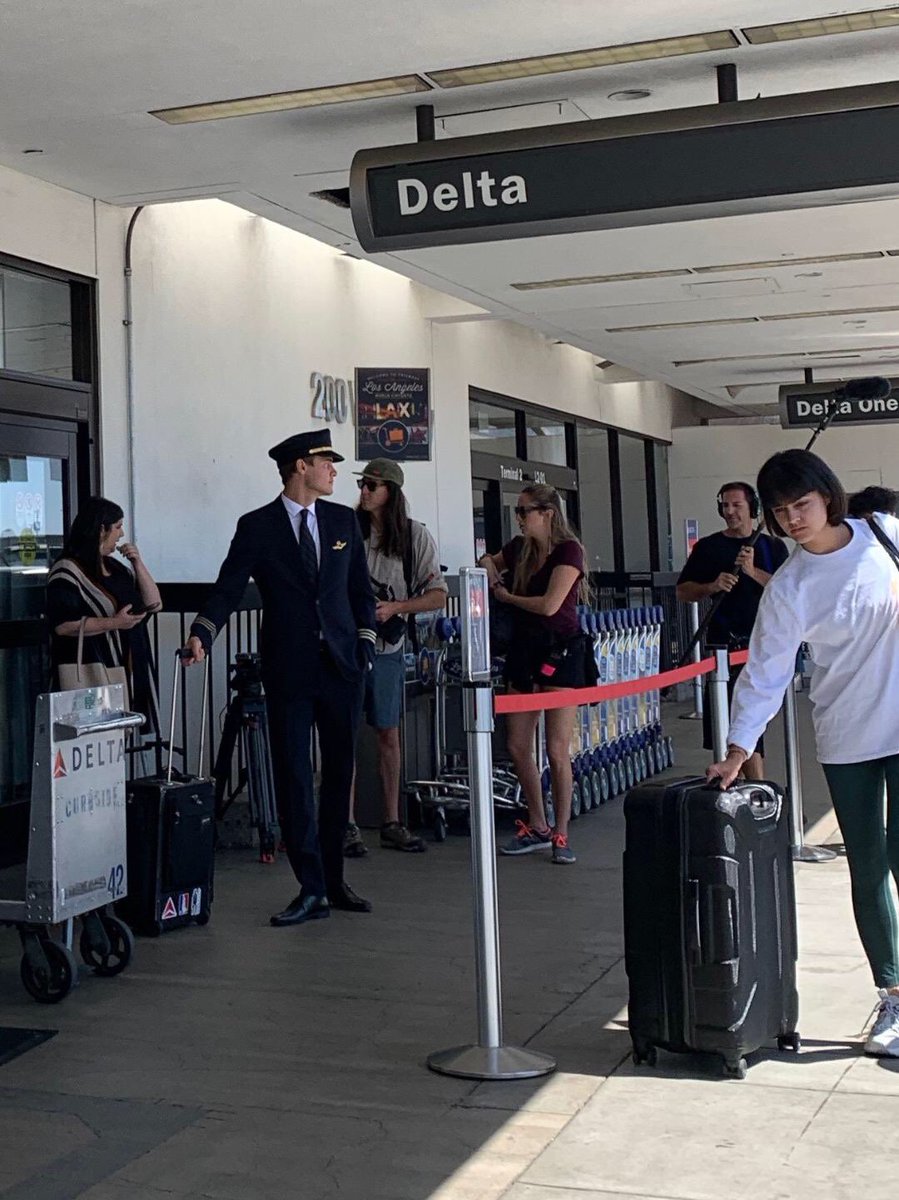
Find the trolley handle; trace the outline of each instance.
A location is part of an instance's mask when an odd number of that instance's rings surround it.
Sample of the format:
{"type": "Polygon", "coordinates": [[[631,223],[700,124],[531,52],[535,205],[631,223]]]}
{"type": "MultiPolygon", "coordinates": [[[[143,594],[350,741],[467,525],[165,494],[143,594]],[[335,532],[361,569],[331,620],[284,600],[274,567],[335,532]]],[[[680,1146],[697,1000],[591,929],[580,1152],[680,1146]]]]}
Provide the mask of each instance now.
{"type": "MultiPolygon", "coordinates": [[[[183,651],[180,646],[174,653],[174,668],[169,736],[168,745],[169,749],[166,773],[166,784],[170,785],[172,781],[174,740],[179,688],[179,671],[183,658],[183,651]]],[[[208,707],[209,675],[209,666],[210,656],[207,652],[204,659],[203,691],[197,776],[202,778],[202,770],[205,747],[206,723],[208,707]]]]}
{"type": "Polygon", "coordinates": [[[54,722],[54,739],[59,740],[70,740],[86,734],[98,734],[139,727],[143,725],[146,719],[143,714],[134,712],[121,712],[112,717],[104,720],[78,724],[54,722]]]}

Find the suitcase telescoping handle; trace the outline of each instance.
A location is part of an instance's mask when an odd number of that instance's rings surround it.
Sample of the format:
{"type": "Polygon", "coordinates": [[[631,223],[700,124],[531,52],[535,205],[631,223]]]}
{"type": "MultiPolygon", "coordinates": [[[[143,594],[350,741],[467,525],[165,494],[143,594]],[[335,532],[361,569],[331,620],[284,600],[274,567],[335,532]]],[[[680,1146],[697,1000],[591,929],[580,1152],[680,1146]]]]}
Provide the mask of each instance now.
{"type": "MultiPolygon", "coordinates": [[[[169,735],[169,751],[166,778],[167,785],[172,783],[174,739],[179,688],[179,675],[182,668],[182,648],[175,650],[175,657],[169,735]]],[[[203,689],[197,776],[202,777],[205,746],[206,727],[208,707],[209,679],[209,667],[210,655],[206,654],[204,662],[203,679],[203,689]]]]}

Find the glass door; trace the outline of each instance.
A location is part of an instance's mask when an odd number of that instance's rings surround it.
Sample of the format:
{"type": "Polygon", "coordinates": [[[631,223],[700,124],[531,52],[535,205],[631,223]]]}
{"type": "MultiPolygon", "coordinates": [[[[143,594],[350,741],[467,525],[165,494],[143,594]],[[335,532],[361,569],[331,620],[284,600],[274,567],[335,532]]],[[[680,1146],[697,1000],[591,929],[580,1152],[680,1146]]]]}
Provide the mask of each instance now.
{"type": "Polygon", "coordinates": [[[35,697],[49,682],[48,632],[44,620],[47,573],[61,548],[64,534],[75,511],[77,428],[76,424],[0,415],[0,731],[0,804],[26,799],[30,794],[34,706],[35,697]]]}

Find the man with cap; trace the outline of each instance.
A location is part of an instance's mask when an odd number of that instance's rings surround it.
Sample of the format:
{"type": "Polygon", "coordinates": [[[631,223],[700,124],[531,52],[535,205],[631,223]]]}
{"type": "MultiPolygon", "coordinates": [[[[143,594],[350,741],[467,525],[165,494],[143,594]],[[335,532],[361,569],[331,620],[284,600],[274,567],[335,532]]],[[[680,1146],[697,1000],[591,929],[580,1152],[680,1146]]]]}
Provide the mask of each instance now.
{"type": "MultiPolygon", "coordinates": [[[[401,757],[399,730],[405,674],[404,651],[408,622],[417,613],[443,609],[448,588],[441,573],[436,543],[424,525],[409,518],[402,467],[393,460],[378,457],[367,464],[359,474],[360,502],[357,512],[365,546],[367,564],[377,600],[377,651],[372,670],[365,678],[364,710],[367,722],[376,730],[383,810],[380,838],[381,847],[421,853],[426,845],[400,821],[399,804],[401,757]]],[[[351,811],[351,816],[343,851],[350,858],[367,852],[351,811]]]]}
{"type": "Polygon", "coordinates": [[[343,880],[343,846],[353,774],[353,751],[362,698],[362,683],[375,655],[375,607],[361,533],[353,509],[321,499],[332,494],[337,462],[344,460],[332,447],[329,430],[291,436],[268,451],[281,475],[284,490],[274,501],[241,517],[210,597],[192,624],[183,660],[188,664],[202,660],[243,595],[252,576],[262,595],[263,619],[259,644],[269,723],[276,796],[283,839],[301,889],[299,895],[270,921],[278,927],[329,917],[331,908],[367,913],[372,906],[353,892],[343,880]],[[313,724],[318,732],[321,755],[321,781],[317,821],[310,750],[313,724]]]}

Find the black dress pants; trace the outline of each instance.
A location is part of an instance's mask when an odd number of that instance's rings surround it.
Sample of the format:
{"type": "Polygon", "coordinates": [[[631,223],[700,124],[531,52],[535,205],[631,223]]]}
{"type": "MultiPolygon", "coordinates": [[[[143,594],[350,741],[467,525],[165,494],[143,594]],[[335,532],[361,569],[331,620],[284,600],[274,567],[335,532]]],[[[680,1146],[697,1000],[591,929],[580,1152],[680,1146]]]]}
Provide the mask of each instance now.
{"type": "Polygon", "coordinates": [[[304,667],[305,693],[292,699],[271,695],[267,699],[276,800],[282,835],[292,868],[304,892],[324,896],[339,891],[343,883],[343,842],[348,820],[350,796],[354,770],[354,749],[363,696],[362,679],[348,681],[338,672],[323,642],[316,662],[304,667]],[[317,815],[311,757],[311,737],[313,724],[318,731],[321,760],[321,781],[317,815]]]}

